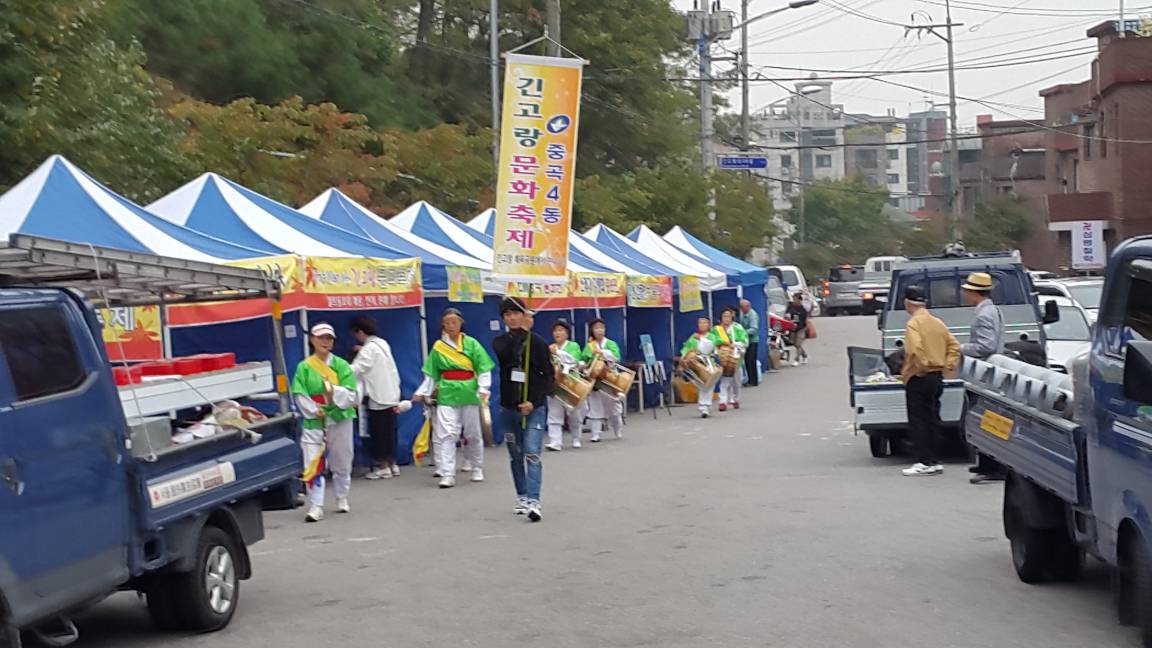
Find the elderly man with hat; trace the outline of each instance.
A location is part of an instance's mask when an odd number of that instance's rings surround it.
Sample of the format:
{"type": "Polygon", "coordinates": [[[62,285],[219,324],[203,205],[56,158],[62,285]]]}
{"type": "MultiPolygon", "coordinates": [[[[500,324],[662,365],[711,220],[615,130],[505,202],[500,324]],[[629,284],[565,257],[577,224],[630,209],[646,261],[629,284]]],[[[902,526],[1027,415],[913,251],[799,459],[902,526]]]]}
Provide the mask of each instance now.
{"type": "Polygon", "coordinates": [[[961,354],[960,345],[943,322],[929,313],[924,288],[914,285],[906,288],[903,296],[905,309],[910,315],[904,335],[904,359],[900,376],[905,385],[906,407],[909,430],[917,461],[909,468],[902,471],[905,476],[926,476],[942,474],[943,468],[939,461],[940,421],[940,401],[942,396],[944,372],[953,370],[958,366],[961,354]]]}
{"type": "Polygon", "coordinates": [[[318,522],[324,518],[325,480],[322,469],[325,465],[332,472],[338,512],[348,513],[354,447],[353,422],[357,414],[357,385],[353,370],[347,362],[332,352],[336,337],[335,330],[330,324],[322,322],[312,326],[309,340],[315,352],[297,366],[291,390],[296,405],[303,417],[303,429],[301,443],[307,478],[307,495],[309,506],[306,522],[318,522]]]}
{"type": "MultiPolygon", "coordinates": [[[[965,302],[970,306],[975,307],[975,318],[970,328],[969,342],[963,344],[961,348],[963,355],[984,360],[1003,351],[1003,340],[1004,324],[1002,314],[991,298],[993,283],[991,275],[985,272],[972,272],[962,286],[965,302]]],[[[970,480],[973,484],[1004,479],[1002,471],[994,461],[983,455],[977,455],[977,465],[969,469],[975,474],[970,480]]]]}
{"type": "Polygon", "coordinates": [[[457,442],[464,436],[466,467],[471,469],[471,482],[484,481],[483,464],[483,440],[479,407],[486,406],[491,386],[491,372],[495,364],[479,341],[463,333],[464,318],[456,308],[447,308],[441,317],[442,335],[434,344],[422,368],[425,377],[413,400],[422,401],[436,394],[435,418],[433,428],[435,459],[440,488],[453,488],[456,484],[457,442]]]}

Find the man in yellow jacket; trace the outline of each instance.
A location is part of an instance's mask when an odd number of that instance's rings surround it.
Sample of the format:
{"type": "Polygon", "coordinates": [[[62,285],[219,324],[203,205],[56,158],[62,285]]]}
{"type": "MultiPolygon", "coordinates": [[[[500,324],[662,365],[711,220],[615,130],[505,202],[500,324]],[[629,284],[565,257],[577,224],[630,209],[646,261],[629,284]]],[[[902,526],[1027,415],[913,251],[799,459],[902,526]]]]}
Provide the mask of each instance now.
{"type": "Polygon", "coordinates": [[[942,474],[943,468],[939,461],[940,419],[940,402],[943,391],[944,373],[955,370],[961,358],[960,345],[943,322],[929,313],[924,290],[918,286],[909,286],[904,293],[904,307],[911,316],[906,327],[904,338],[905,359],[902,366],[901,377],[905,385],[906,405],[909,430],[917,462],[902,472],[906,476],[927,476],[942,474]]]}

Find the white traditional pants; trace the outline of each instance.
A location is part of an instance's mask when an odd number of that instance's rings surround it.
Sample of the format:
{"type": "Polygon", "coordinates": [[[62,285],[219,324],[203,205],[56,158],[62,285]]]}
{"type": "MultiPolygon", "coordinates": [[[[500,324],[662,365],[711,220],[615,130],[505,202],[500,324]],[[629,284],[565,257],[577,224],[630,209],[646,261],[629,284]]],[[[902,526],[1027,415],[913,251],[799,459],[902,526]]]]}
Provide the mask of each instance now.
{"type": "Polygon", "coordinates": [[[567,409],[559,398],[548,396],[548,424],[549,444],[557,446],[563,446],[563,428],[566,423],[574,444],[580,440],[582,425],[588,409],[587,400],[578,407],[572,410],[567,409]]]}
{"type": "Polygon", "coordinates": [[[623,418],[623,401],[616,399],[601,391],[593,391],[588,398],[588,415],[593,441],[599,440],[606,424],[616,437],[622,436],[623,418]]]}
{"type": "Polygon", "coordinates": [[[698,389],[698,408],[701,413],[709,413],[713,400],[715,387],[714,386],[708,389],[698,389]]]}
{"type": "MultiPolygon", "coordinates": [[[[326,465],[333,477],[335,494],[338,499],[348,497],[350,491],[354,450],[354,420],[351,419],[337,422],[328,420],[326,465]]],[[[322,450],[325,436],[322,429],[304,429],[301,439],[301,444],[305,466],[309,465],[322,450]]],[[[321,474],[307,490],[309,505],[323,506],[325,499],[325,477],[321,474]]]]}
{"type": "Polygon", "coordinates": [[[437,442],[435,447],[437,468],[442,476],[456,476],[457,452],[456,445],[462,436],[466,443],[464,450],[465,459],[478,469],[483,468],[483,441],[481,427],[479,405],[472,405],[453,407],[439,404],[436,408],[436,418],[433,431],[437,442]]]}
{"type": "Polygon", "coordinates": [[[741,379],[737,371],[737,375],[730,377],[722,377],[720,380],[720,402],[730,405],[740,400],[741,384],[741,379]]]}

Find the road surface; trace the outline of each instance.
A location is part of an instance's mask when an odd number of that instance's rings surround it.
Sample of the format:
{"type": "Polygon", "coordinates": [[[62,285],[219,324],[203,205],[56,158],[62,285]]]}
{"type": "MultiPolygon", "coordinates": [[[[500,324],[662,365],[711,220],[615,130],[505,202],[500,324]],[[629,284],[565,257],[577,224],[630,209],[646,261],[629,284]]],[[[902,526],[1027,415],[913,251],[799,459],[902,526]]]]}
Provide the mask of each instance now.
{"type": "Polygon", "coordinates": [[[901,477],[904,461],[871,459],[865,438],[853,434],[847,402],[845,345],[875,343],[873,318],[822,318],[819,338],[809,342],[813,364],[768,375],[762,387],[745,391],[744,408],[701,421],[688,406],[675,409],[672,416],[631,415],[624,439],[545,455],[544,521],[534,525],[512,514],[513,495],[503,448],[488,452],[488,482],[439,491],[426,470],[409,469],[397,480],[353,483],[353,513],[305,526],[302,511],[268,515],[268,539],[253,548],[255,578],[243,584],[241,609],[227,631],[199,637],[164,636],[152,630],[142,603],[133,595],[118,595],[80,618],[83,648],[259,646],[313,648],[317,646],[492,647],[705,646],[846,647],[955,646],[1036,647],[1137,646],[1136,631],[1115,625],[1105,571],[1093,563],[1083,583],[1029,587],[1015,579],[1000,522],[1000,485],[969,486],[964,463],[949,464],[941,478],[901,477]]]}

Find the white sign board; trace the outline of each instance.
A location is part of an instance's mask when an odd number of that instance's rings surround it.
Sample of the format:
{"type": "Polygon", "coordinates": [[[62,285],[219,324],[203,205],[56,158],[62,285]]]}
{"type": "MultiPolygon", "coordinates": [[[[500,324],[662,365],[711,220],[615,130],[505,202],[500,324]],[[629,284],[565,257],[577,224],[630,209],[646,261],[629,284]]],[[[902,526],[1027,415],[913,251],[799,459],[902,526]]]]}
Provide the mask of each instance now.
{"type": "Polygon", "coordinates": [[[1107,260],[1107,252],[1103,238],[1103,221],[1083,221],[1075,223],[1071,233],[1071,254],[1072,268],[1076,270],[1105,268],[1107,260]]]}

